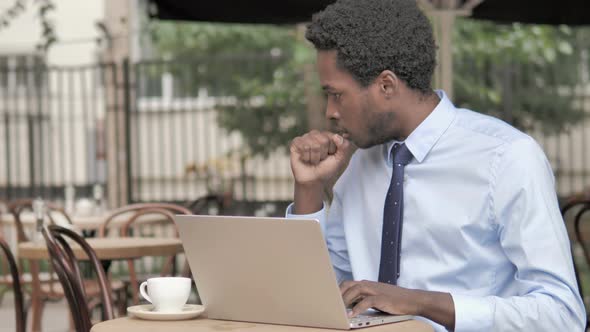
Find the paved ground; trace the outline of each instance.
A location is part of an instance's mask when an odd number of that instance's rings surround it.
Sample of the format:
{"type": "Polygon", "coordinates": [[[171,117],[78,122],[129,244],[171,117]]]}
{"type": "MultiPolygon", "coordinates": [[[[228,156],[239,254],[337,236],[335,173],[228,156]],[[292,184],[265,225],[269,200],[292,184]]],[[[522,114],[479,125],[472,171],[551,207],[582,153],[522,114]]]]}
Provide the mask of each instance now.
{"type": "MultiPolygon", "coordinates": [[[[43,332],[64,332],[69,331],[69,314],[66,301],[64,300],[59,302],[50,302],[46,304],[43,319],[43,332]]],[[[15,332],[15,327],[14,304],[12,294],[7,292],[0,306],[0,332],[15,332]]],[[[27,330],[31,329],[29,321],[27,324],[27,330]]]]}

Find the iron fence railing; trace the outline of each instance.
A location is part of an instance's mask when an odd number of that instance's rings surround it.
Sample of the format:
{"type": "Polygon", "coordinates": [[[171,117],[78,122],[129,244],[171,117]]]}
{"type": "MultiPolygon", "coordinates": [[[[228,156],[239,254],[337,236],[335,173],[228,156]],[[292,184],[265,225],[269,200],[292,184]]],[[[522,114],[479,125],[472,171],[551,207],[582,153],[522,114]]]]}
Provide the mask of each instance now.
{"type": "Polygon", "coordinates": [[[286,149],[280,149],[266,158],[248,155],[244,139],[239,133],[230,132],[219,124],[220,106],[230,104],[234,101],[240,83],[251,79],[262,80],[271,80],[277,67],[285,59],[278,57],[241,55],[223,58],[206,57],[188,61],[146,61],[134,64],[133,104],[130,110],[131,182],[131,201],[151,201],[156,200],[177,201],[190,200],[211,193],[231,192],[235,199],[253,201],[278,200],[290,200],[292,191],[292,185],[286,149]]]}
{"type": "MultiPolygon", "coordinates": [[[[41,196],[53,200],[63,199],[65,187],[74,186],[77,197],[91,197],[93,185],[101,184],[109,195],[118,195],[114,202],[167,201],[190,201],[211,192],[231,192],[235,199],[247,201],[289,201],[292,197],[292,183],[287,148],[279,149],[265,158],[245,154],[245,140],[239,133],[229,132],[218,124],[219,105],[231,103],[232,85],[241,80],[215,80],[223,75],[234,77],[241,75],[246,79],[271,77],[282,59],[259,56],[209,59],[203,58],[191,61],[144,61],[136,63],[113,63],[71,67],[47,67],[39,65],[19,68],[19,85],[10,86],[13,80],[0,78],[5,84],[0,85],[0,199],[9,200],[21,197],[41,196]]],[[[534,127],[529,131],[542,145],[556,172],[558,194],[564,196],[587,189],[590,182],[590,147],[587,129],[590,119],[586,117],[556,134],[547,134],[542,128],[534,127]]],[[[567,88],[574,105],[583,112],[590,112],[590,86],[567,88]]],[[[17,74],[12,69],[0,68],[0,76],[11,77],[17,74]]],[[[517,91],[519,86],[513,85],[512,90],[517,91]]]]}
{"type": "Polygon", "coordinates": [[[5,80],[6,84],[0,87],[0,196],[6,199],[37,196],[56,198],[62,197],[65,185],[75,187],[79,195],[88,196],[94,184],[106,184],[107,172],[105,150],[105,120],[109,112],[120,112],[121,110],[106,104],[105,87],[105,74],[117,71],[114,63],[87,66],[69,67],[52,67],[38,66],[13,69],[3,68],[0,74],[5,77],[21,77],[20,84],[8,84],[12,80],[5,80]]]}

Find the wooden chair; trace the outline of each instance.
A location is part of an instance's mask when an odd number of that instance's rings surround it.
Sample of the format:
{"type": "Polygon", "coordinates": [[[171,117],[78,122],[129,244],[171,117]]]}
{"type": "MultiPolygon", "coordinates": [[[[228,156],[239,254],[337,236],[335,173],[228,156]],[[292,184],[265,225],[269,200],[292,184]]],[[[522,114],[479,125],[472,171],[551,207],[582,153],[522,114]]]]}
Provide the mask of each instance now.
{"type": "MultiPolygon", "coordinates": [[[[33,316],[32,321],[33,329],[37,329],[41,324],[44,309],[46,301],[57,301],[63,299],[66,295],[61,283],[51,269],[46,273],[37,273],[40,281],[40,298],[36,299],[31,299],[33,316]]],[[[11,202],[8,207],[9,211],[13,215],[17,232],[17,243],[31,241],[26,233],[23,218],[24,213],[33,211],[33,199],[22,199],[11,202]]],[[[50,202],[45,202],[45,223],[51,225],[56,225],[58,220],[67,225],[73,225],[71,217],[60,207],[50,202]]],[[[125,284],[119,281],[114,281],[111,286],[117,294],[120,314],[125,314],[126,304],[126,300],[125,284]]],[[[85,280],[87,290],[90,297],[97,297],[100,291],[99,286],[94,280],[85,280]]],[[[32,277],[25,274],[21,273],[21,282],[27,284],[31,283],[32,277]]],[[[39,271],[38,262],[30,261],[31,273],[39,271]]]]}
{"type": "MultiPolygon", "coordinates": [[[[33,328],[40,326],[45,302],[61,300],[64,296],[59,282],[51,269],[47,272],[41,273],[38,268],[37,262],[30,262],[31,274],[37,271],[37,275],[40,281],[40,289],[41,297],[38,299],[30,299],[33,315],[32,322],[33,328]]],[[[27,242],[31,240],[26,234],[25,227],[23,220],[23,214],[27,212],[33,213],[33,199],[20,199],[8,203],[8,211],[13,217],[15,225],[17,237],[17,243],[27,242]]],[[[64,210],[50,202],[45,202],[46,209],[45,214],[45,220],[54,225],[59,217],[67,223],[72,224],[71,218],[64,210]]],[[[21,284],[29,286],[24,289],[31,289],[32,276],[28,273],[24,273],[22,267],[24,262],[20,261],[21,268],[20,279],[21,284]]]]}
{"type": "MultiPolygon", "coordinates": [[[[573,222],[573,231],[575,242],[581,247],[587,268],[590,266],[590,239],[585,237],[581,226],[584,215],[590,210],[590,198],[579,198],[577,199],[570,200],[561,207],[561,213],[565,222],[567,222],[567,215],[575,212],[573,222]]],[[[572,251],[572,254],[577,283],[581,298],[585,300],[583,285],[581,281],[579,261],[577,263],[574,254],[576,253],[572,251]]],[[[590,314],[587,309],[587,323],[586,330],[590,325],[590,314]]]]}
{"type": "Polygon", "coordinates": [[[89,292],[82,276],[79,264],[69,243],[72,241],[79,245],[89,258],[89,262],[96,275],[100,293],[100,303],[102,307],[102,320],[109,320],[115,317],[114,313],[111,287],[104,270],[94,251],[82,237],[72,230],[56,225],[44,226],[43,233],[51,260],[50,261],[59,278],[67,300],[76,331],[81,332],[89,332],[93,324],[89,298],[89,292]]]}
{"type": "Polygon", "coordinates": [[[14,303],[16,323],[16,332],[25,332],[26,328],[26,315],[22,290],[17,264],[15,259],[6,241],[0,236],[0,251],[4,252],[4,255],[6,259],[6,264],[9,268],[12,278],[12,288],[14,295],[14,303]]]}
{"type": "MultiPolygon", "coordinates": [[[[153,220],[157,220],[157,224],[167,224],[173,226],[173,232],[172,236],[178,237],[178,233],[174,221],[174,214],[191,214],[190,210],[182,206],[168,203],[139,203],[125,206],[113,211],[105,220],[99,230],[99,236],[104,237],[108,236],[115,220],[124,220],[123,224],[119,228],[119,236],[124,237],[130,237],[134,236],[145,237],[162,236],[151,232],[147,233],[142,229],[141,224],[142,219],[149,216],[153,220]]],[[[147,276],[139,276],[135,267],[135,260],[127,260],[128,274],[128,282],[131,290],[132,298],[134,304],[139,304],[139,280],[145,280],[147,276]]],[[[171,275],[175,269],[176,256],[171,256],[166,259],[160,272],[160,276],[171,275]]],[[[182,275],[189,276],[188,265],[185,263],[182,275]]]]}
{"type": "Polygon", "coordinates": [[[210,214],[211,210],[216,212],[211,214],[223,215],[228,213],[230,209],[233,202],[233,198],[231,193],[227,193],[223,194],[209,194],[198,198],[185,204],[185,207],[190,210],[194,214],[210,214]]]}
{"type": "MultiPolygon", "coordinates": [[[[29,237],[26,235],[25,228],[23,221],[23,212],[33,212],[33,199],[20,199],[9,203],[8,208],[9,212],[13,215],[17,232],[17,242],[23,242],[30,241],[29,237]]],[[[45,215],[50,224],[59,224],[55,221],[59,219],[70,225],[73,225],[71,217],[65,212],[65,210],[53,203],[45,201],[46,212],[45,215]]]]}
{"type": "MultiPolygon", "coordinates": [[[[5,293],[12,289],[12,276],[10,268],[7,260],[0,260],[0,305],[2,304],[5,293]]],[[[8,204],[4,201],[0,199],[0,218],[4,214],[8,214],[8,204]]],[[[4,226],[0,219],[0,237],[4,237],[4,226]]]]}

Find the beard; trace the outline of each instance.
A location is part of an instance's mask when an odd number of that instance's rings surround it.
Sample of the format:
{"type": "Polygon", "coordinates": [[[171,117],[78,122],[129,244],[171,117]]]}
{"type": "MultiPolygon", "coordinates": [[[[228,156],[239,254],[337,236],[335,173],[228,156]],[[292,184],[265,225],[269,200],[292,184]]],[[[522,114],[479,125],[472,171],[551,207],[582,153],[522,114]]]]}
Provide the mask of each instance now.
{"type": "Polygon", "coordinates": [[[366,149],[389,142],[397,136],[392,130],[392,124],[395,120],[395,115],[392,113],[379,113],[367,112],[367,119],[365,122],[365,138],[357,138],[351,137],[351,139],[356,146],[362,149],[366,149]]]}

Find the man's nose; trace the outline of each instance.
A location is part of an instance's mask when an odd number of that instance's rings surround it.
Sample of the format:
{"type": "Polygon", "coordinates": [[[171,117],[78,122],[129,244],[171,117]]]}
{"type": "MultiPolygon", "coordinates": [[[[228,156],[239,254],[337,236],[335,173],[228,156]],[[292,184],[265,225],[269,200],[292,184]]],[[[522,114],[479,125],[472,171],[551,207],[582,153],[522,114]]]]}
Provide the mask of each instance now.
{"type": "Polygon", "coordinates": [[[334,107],[333,103],[328,99],[326,107],[325,116],[327,120],[338,120],[340,117],[340,115],[336,107],[334,107]]]}

